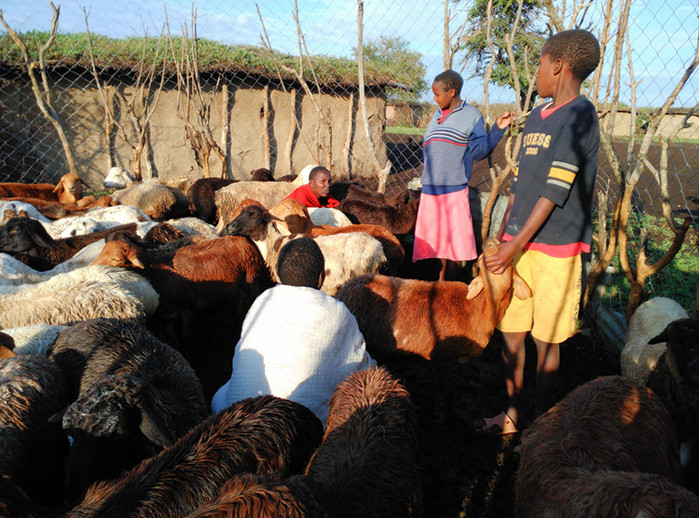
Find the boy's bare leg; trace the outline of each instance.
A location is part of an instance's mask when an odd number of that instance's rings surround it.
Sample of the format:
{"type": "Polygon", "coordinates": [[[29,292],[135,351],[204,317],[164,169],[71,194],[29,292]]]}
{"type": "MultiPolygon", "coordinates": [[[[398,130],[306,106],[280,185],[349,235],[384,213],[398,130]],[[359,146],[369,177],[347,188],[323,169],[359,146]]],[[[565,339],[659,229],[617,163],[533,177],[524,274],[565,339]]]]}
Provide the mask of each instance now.
{"type": "Polygon", "coordinates": [[[503,333],[504,343],[502,353],[505,364],[505,379],[508,398],[508,407],[506,411],[506,417],[515,423],[519,422],[522,413],[521,402],[522,393],[524,382],[524,372],[526,353],[525,342],[526,332],[519,333],[503,333]]]}
{"type": "Polygon", "coordinates": [[[508,399],[508,405],[507,409],[494,417],[484,419],[486,432],[495,426],[499,427],[503,434],[514,433],[518,432],[517,424],[523,414],[521,407],[521,395],[523,387],[525,359],[526,352],[525,345],[526,332],[519,333],[503,333],[504,343],[502,354],[505,366],[505,380],[508,399]]]}
{"type": "Polygon", "coordinates": [[[553,402],[553,389],[560,362],[560,348],[558,343],[549,343],[533,338],[537,348],[537,372],[535,402],[535,406],[537,413],[542,413],[548,410],[551,406],[553,402]]]}

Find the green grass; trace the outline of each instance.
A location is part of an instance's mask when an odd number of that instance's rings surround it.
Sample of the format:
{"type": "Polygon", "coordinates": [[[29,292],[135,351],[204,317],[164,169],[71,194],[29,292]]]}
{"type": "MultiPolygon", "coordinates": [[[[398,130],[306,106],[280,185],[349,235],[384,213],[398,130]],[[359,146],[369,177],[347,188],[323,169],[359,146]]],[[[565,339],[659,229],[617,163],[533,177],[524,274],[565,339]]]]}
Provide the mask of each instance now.
{"type": "Polygon", "coordinates": [[[403,135],[424,135],[425,128],[419,128],[411,126],[393,126],[391,127],[386,127],[386,133],[400,134],[403,135]]]}
{"type": "MultiPolygon", "coordinates": [[[[645,281],[643,300],[660,296],[671,298],[676,301],[691,313],[696,303],[697,287],[699,283],[699,255],[696,250],[699,245],[699,229],[692,227],[687,232],[683,245],[673,260],[664,268],[645,281]]],[[[649,263],[654,263],[661,258],[672,242],[674,235],[663,218],[644,214],[630,217],[628,254],[631,265],[635,268],[641,229],[646,229],[648,237],[646,247],[647,259],[649,263]]],[[[622,272],[617,253],[611,264],[616,270],[603,298],[603,303],[616,311],[625,313],[630,291],[630,283],[622,272]]],[[[608,226],[611,219],[608,214],[608,226]]]]}
{"type": "MultiPolygon", "coordinates": [[[[699,147],[699,139],[675,138],[670,141],[671,144],[692,144],[699,147]]],[[[626,142],[630,140],[628,136],[614,136],[612,140],[616,140],[626,142]]],[[[645,135],[642,133],[637,133],[635,139],[638,144],[642,141],[645,135]]],[[[659,143],[660,139],[656,136],[653,140],[654,143],[659,143]]]]}

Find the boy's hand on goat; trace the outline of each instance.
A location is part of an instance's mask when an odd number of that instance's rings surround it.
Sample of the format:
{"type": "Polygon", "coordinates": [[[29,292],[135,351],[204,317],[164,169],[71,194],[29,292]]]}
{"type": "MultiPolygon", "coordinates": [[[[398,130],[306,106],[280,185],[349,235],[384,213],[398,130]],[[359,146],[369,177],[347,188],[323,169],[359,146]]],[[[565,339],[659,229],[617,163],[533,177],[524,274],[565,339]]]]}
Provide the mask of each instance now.
{"type": "Polygon", "coordinates": [[[513,261],[515,255],[519,251],[513,241],[508,241],[497,246],[497,251],[491,255],[485,255],[484,259],[486,267],[494,274],[502,274],[505,270],[513,261]]]}

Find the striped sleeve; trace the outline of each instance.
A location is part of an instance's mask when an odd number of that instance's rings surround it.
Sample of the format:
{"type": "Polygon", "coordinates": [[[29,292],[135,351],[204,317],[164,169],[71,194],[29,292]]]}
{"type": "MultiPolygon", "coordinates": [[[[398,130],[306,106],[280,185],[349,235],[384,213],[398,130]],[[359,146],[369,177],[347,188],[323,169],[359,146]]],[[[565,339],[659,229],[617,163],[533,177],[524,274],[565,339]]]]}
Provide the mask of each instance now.
{"type": "Polygon", "coordinates": [[[561,207],[565,202],[569,194],[579,169],[577,166],[560,161],[553,161],[549,171],[545,189],[543,195],[561,207]]]}
{"type": "Polygon", "coordinates": [[[566,119],[564,124],[560,127],[551,144],[554,153],[543,190],[541,195],[551,200],[559,207],[565,205],[581,169],[587,161],[586,152],[592,137],[592,128],[596,128],[596,113],[589,103],[579,103],[571,109],[570,116],[566,119]]]}

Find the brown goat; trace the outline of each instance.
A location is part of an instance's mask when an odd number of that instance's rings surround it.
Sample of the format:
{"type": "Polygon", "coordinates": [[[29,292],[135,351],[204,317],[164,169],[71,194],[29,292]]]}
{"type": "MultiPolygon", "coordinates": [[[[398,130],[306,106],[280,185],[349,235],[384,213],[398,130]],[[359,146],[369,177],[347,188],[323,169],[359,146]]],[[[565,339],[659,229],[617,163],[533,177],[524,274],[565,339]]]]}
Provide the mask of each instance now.
{"type": "Polygon", "coordinates": [[[539,417],[523,434],[521,457],[516,480],[516,516],[523,518],[584,516],[589,518],[656,517],[699,517],[699,497],[680,485],[681,478],[676,434],[669,414],[655,394],[642,385],[620,376],[605,376],[588,382],[578,387],[545,414],[539,417]]]}
{"type": "Polygon", "coordinates": [[[332,182],[330,189],[330,196],[340,201],[345,199],[356,198],[365,200],[382,205],[390,204],[383,194],[363,186],[355,182],[332,182]]]}
{"type": "Polygon", "coordinates": [[[382,226],[395,235],[409,234],[414,228],[416,220],[419,202],[419,194],[410,190],[404,190],[393,199],[393,203],[381,204],[358,198],[345,198],[336,208],[344,213],[355,223],[362,223],[382,226]]]}
{"type": "Polygon", "coordinates": [[[81,503],[65,515],[69,518],[111,516],[186,516],[217,496],[226,482],[235,475],[244,472],[266,475],[277,472],[283,477],[302,471],[312,453],[320,443],[322,435],[322,425],[319,419],[303,405],[269,395],[240,401],[216,414],[194,428],[174,445],[142,463],[116,480],[92,485],[81,503]]]}
{"type": "Polygon", "coordinates": [[[283,201],[269,212],[280,220],[286,226],[291,234],[302,234],[312,236],[333,235],[354,232],[365,232],[378,240],[382,245],[388,263],[388,273],[395,273],[405,257],[405,252],[400,242],[395,235],[383,227],[377,225],[355,224],[343,227],[336,227],[325,225],[314,225],[312,221],[306,206],[294,199],[289,198],[283,201]]]}
{"type": "Polygon", "coordinates": [[[256,245],[246,238],[238,236],[227,236],[180,247],[167,254],[150,253],[137,239],[129,239],[124,236],[117,236],[112,240],[108,241],[99,255],[91,264],[135,268],[147,278],[160,296],[160,303],[149,324],[154,334],[180,351],[188,360],[204,383],[204,392],[209,399],[229,377],[234,346],[239,337],[244,317],[257,296],[272,285],[269,271],[256,245]]]}
{"type": "Polygon", "coordinates": [[[215,193],[218,189],[237,182],[237,180],[225,178],[200,178],[193,182],[187,191],[186,195],[189,203],[189,210],[195,216],[210,224],[215,224],[217,219],[216,216],[215,193]]]}
{"type": "MultiPolygon", "coordinates": [[[[354,315],[365,338],[368,352],[380,363],[393,358],[416,355],[428,360],[456,359],[467,361],[481,355],[510,302],[513,294],[521,299],[531,297],[531,290],[510,266],[502,275],[495,275],[485,268],[483,254],[479,259],[480,273],[469,285],[460,282],[440,281],[431,282],[378,275],[363,275],[347,281],[336,294],[336,298],[344,303],[354,315]]],[[[498,240],[490,237],[484,248],[484,256],[493,253],[498,240]]]]}
{"type": "Polygon", "coordinates": [[[46,183],[39,184],[19,183],[0,183],[0,198],[34,198],[47,201],[54,201],[66,204],[76,204],[81,197],[83,186],[88,186],[77,174],[69,173],[62,176],[56,186],[46,183]]]}

